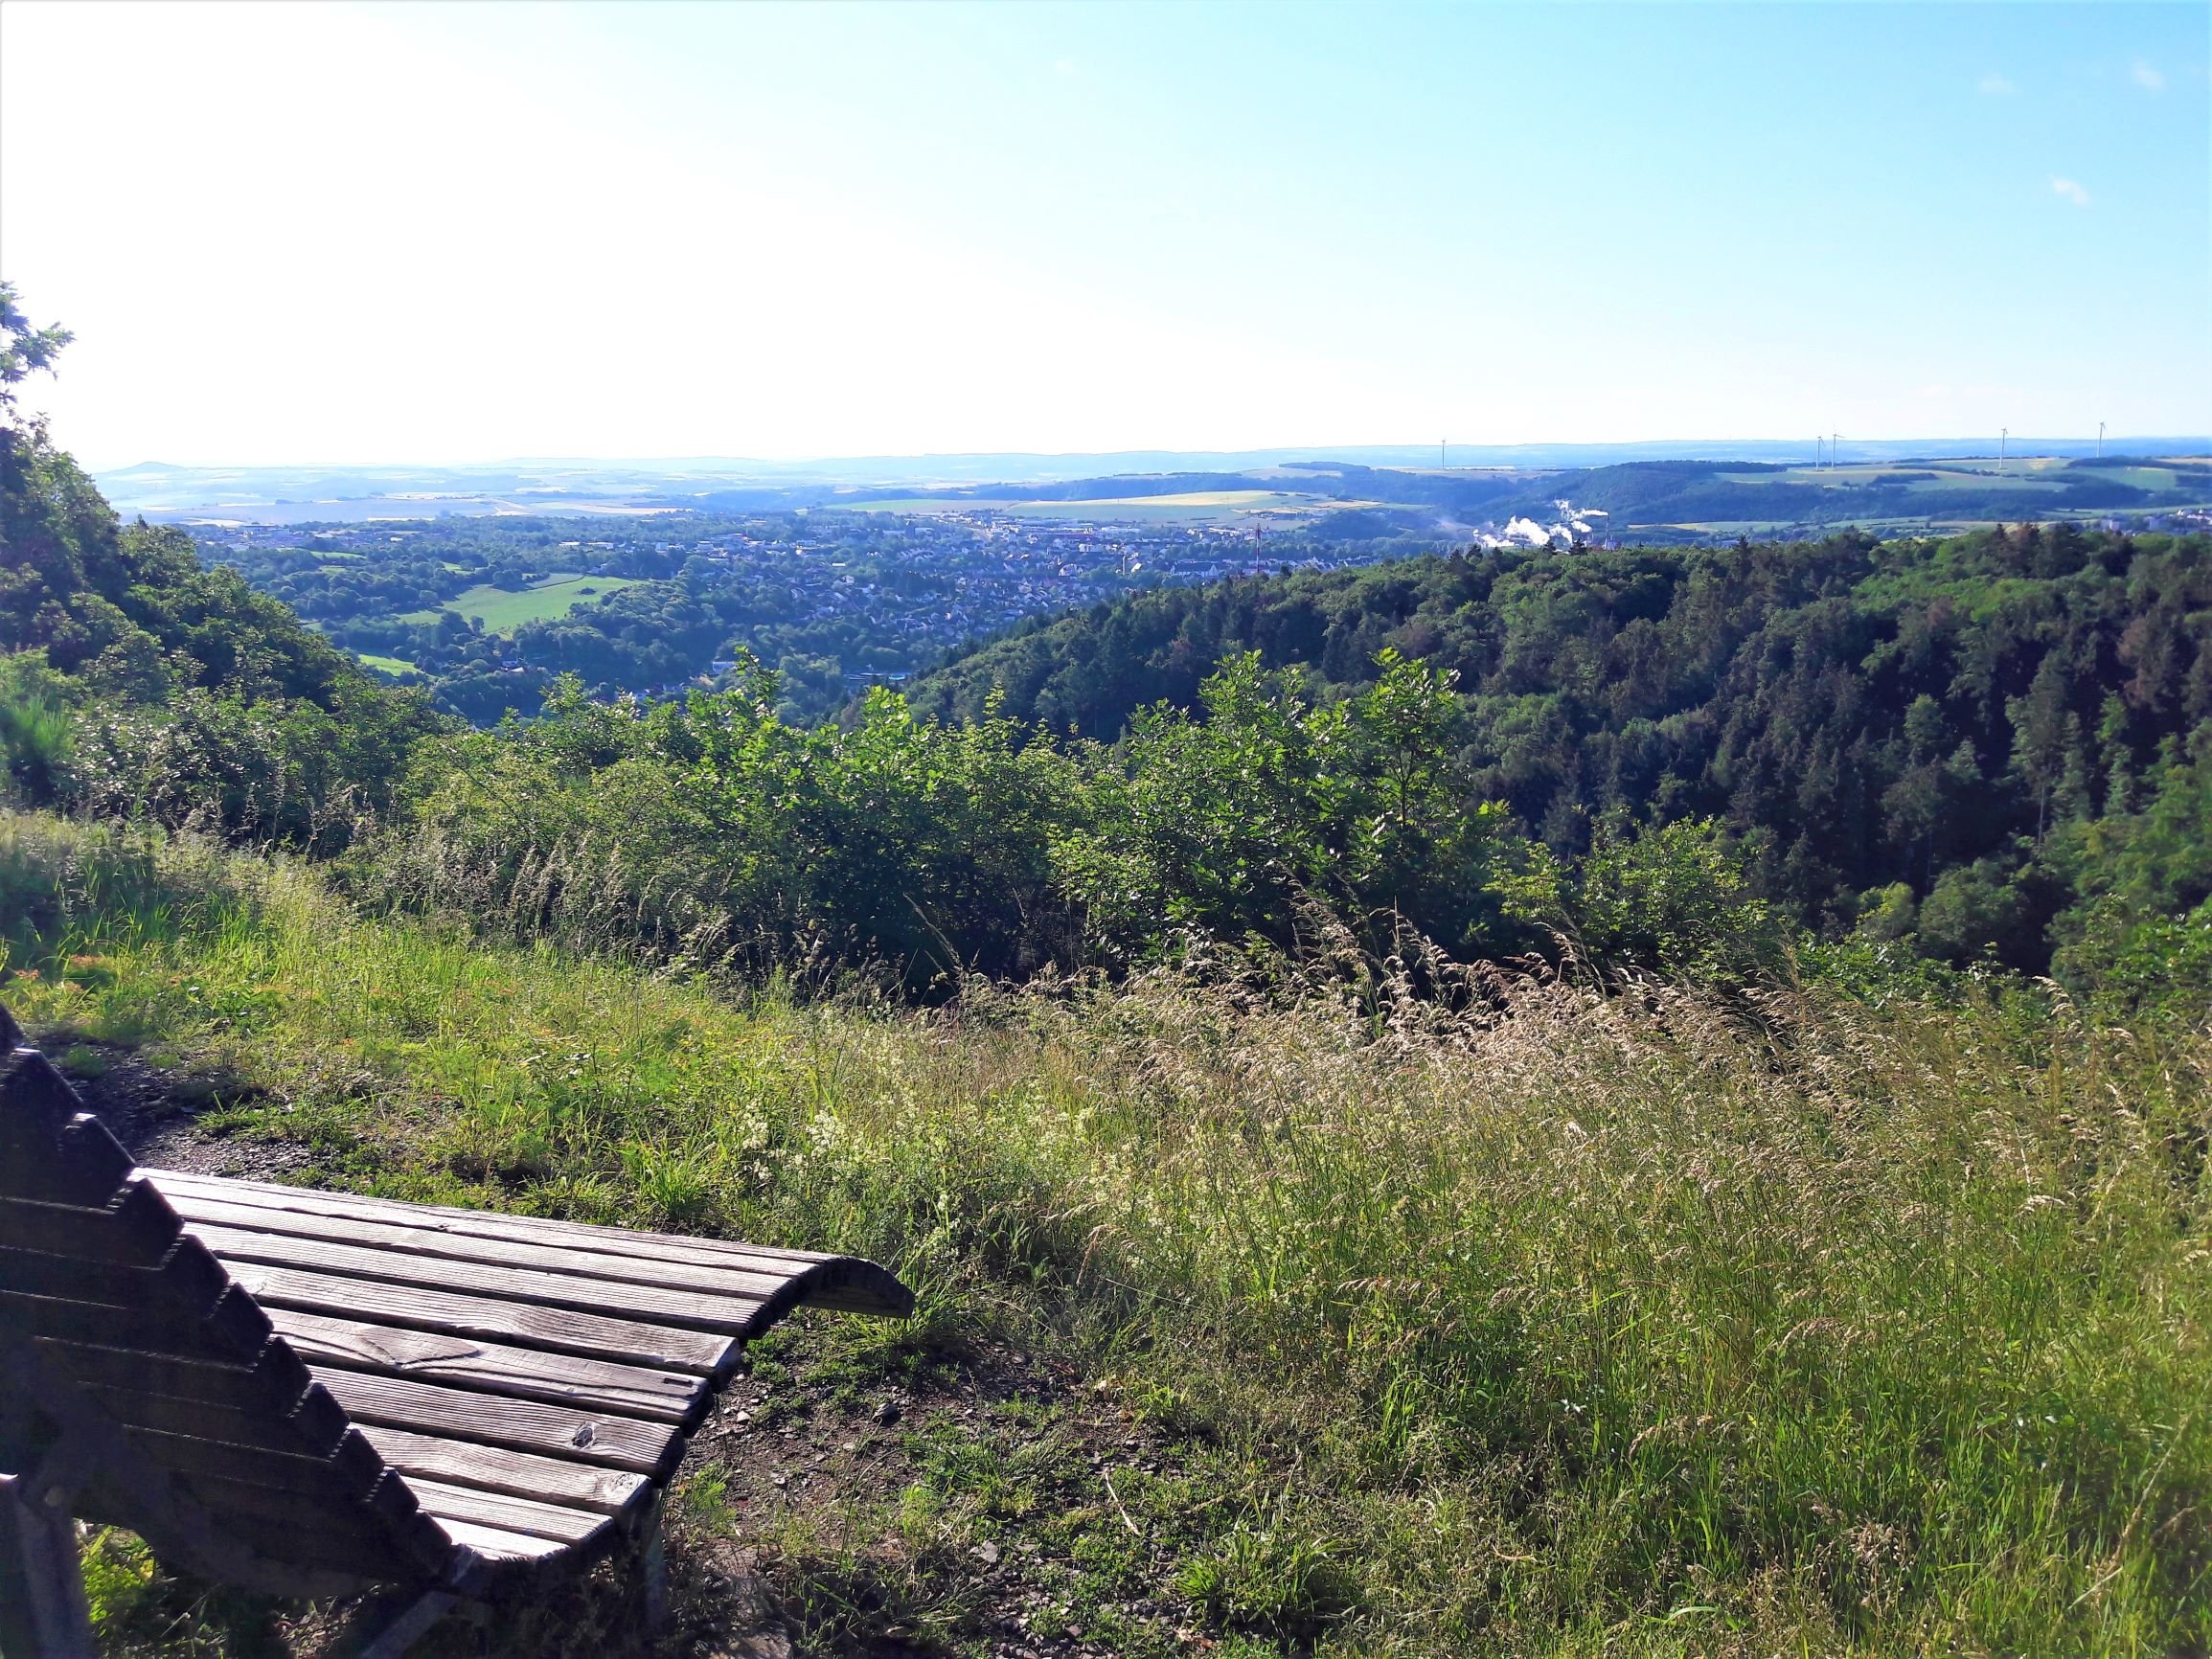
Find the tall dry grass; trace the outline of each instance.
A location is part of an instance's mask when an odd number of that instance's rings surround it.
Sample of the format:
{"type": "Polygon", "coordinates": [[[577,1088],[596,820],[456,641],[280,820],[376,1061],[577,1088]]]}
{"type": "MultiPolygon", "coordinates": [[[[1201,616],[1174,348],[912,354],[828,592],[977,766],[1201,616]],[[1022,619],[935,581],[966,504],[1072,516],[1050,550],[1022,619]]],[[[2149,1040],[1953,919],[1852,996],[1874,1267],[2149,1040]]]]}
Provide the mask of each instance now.
{"type": "MultiPolygon", "coordinates": [[[[1730,1004],[1660,984],[1608,997],[1554,979],[1497,977],[1459,1014],[1377,985],[1355,1001],[1291,978],[1262,992],[1179,973],[1108,986],[971,987],[952,1007],[919,1012],[862,999],[800,1001],[771,984],[741,997],[549,951],[493,950],[417,925],[362,920],[298,869],[229,862],[219,903],[76,908],[37,972],[0,993],[49,1032],[145,1040],[236,1080],[238,1128],[311,1141],[329,1177],[386,1191],[864,1250],[896,1262],[924,1294],[917,1327],[880,1341],[931,1344],[981,1327],[1068,1349],[1193,1442],[1216,1447],[1224,1501],[1194,1525],[1170,1587],[1230,1610],[1291,1572],[1311,1604],[1274,1625],[1337,1652],[1803,1650],[2201,1653],[2212,1645],[2212,1211],[2205,1177],[2212,1044],[2092,1029],[2060,999],[2018,988],[1958,1007],[1869,1006],[1803,988],[1730,1004]]],[[[0,833],[0,893],[95,855],[77,830],[17,820],[0,833]]],[[[208,854],[153,849],[156,875],[208,854]]]]}

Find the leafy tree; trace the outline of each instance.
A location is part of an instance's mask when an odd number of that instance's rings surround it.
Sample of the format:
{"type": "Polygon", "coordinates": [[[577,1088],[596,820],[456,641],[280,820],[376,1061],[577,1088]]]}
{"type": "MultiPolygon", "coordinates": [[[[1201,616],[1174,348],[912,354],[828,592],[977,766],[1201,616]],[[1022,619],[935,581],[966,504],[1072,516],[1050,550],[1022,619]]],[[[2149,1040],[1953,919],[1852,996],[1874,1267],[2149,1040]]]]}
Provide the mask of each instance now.
{"type": "Polygon", "coordinates": [[[18,291],[13,284],[0,280],[0,417],[12,418],[16,409],[19,384],[34,372],[52,372],[55,357],[75,338],[70,331],[57,325],[38,330],[20,309],[18,291]]]}
{"type": "Polygon", "coordinates": [[[1736,843],[1717,820],[1685,820],[1659,827],[1638,827],[1617,817],[1600,826],[1588,855],[1572,865],[1543,853],[1502,885],[1512,914],[1566,934],[1582,953],[1608,968],[1640,965],[1703,980],[1742,981],[1773,970],[1781,962],[1790,932],[1772,907],[1755,896],[1752,850],[1736,843]]]}

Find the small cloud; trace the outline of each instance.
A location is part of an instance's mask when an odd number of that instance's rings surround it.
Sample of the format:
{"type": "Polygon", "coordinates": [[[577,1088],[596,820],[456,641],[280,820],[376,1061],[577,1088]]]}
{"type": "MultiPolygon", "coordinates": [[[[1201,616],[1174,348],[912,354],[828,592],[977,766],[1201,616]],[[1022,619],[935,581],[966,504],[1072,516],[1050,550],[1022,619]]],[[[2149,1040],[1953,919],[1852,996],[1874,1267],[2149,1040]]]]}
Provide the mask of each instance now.
{"type": "Polygon", "coordinates": [[[2090,205],[2091,199],[2089,192],[2078,182],[2063,176],[2054,176],[2050,182],[2052,191],[2069,201],[2078,208],[2086,208],[2090,205]]]}
{"type": "Polygon", "coordinates": [[[2155,93],[2163,90],[2166,84],[2165,77],[2158,69],[2145,60],[2137,59],[2132,66],[2132,75],[2135,82],[2146,90],[2155,93]]]}
{"type": "Polygon", "coordinates": [[[1995,97],[2016,96],[2019,89],[2001,74],[1994,72],[1983,77],[1978,83],[1981,91],[1986,95],[1995,97]]]}
{"type": "Polygon", "coordinates": [[[1074,66],[1070,59],[1062,57],[1055,61],[1054,67],[1057,73],[1062,76],[1067,76],[1073,74],[1074,66]]]}

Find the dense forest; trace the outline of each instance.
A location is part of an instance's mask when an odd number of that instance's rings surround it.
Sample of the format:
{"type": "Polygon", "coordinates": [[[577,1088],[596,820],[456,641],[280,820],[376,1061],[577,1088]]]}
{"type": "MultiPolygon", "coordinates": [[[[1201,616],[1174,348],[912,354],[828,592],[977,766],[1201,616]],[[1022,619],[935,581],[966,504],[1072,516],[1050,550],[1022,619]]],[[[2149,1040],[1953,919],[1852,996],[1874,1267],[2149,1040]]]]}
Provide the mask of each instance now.
{"type": "Polygon", "coordinates": [[[1380,651],[1425,661],[1455,684],[1451,759],[1470,800],[1497,803],[1556,853],[1580,854],[1620,824],[1715,820],[1747,852],[1757,891],[1830,935],[1859,927],[1915,934],[1933,954],[1962,963],[1985,953],[2032,971],[2090,924],[2078,900],[2118,893],[2147,911],[2183,911],[2212,893],[2205,826],[2212,810],[2212,562],[2204,537],[2122,536],[2060,523],[1887,544],[1855,533],[1819,543],[1448,557],[1147,594],[1017,629],[907,688],[917,713],[954,721],[999,714],[1114,743],[1149,705],[1195,706],[1217,665],[1246,651],[1318,705],[1357,694],[1374,683],[1380,651]]]}

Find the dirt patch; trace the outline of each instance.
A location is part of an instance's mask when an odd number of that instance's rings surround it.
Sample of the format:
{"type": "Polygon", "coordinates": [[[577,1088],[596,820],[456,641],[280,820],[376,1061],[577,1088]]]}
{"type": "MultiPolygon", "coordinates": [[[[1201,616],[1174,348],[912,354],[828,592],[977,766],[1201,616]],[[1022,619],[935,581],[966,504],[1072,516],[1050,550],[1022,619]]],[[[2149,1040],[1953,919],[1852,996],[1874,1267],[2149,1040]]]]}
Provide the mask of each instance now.
{"type": "Polygon", "coordinates": [[[53,1046],[48,1055],[66,1076],[87,1110],[95,1113],[139,1164],[209,1175],[262,1180],[296,1179],[313,1170],[313,1150],[305,1145],[259,1136],[229,1134],[220,1114],[239,1102],[239,1095],[217,1080],[181,1074],[151,1065],[127,1046],[76,1041],[53,1046]]]}
{"type": "Polygon", "coordinates": [[[1212,1648],[1173,1582],[1177,1529],[1160,1524],[1158,1497],[1188,1481],[1188,1446],[1132,1409],[1118,1388],[1086,1378],[1073,1364],[996,1345],[922,1355],[904,1375],[880,1379],[856,1369],[836,1322],[808,1315],[753,1347],[751,1371],[735,1382],[696,1435],[677,1511],[677,1547],[700,1574],[764,1585],[802,1652],[883,1659],[951,1652],[1003,1659],[1096,1659],[1212,1648]]]}

